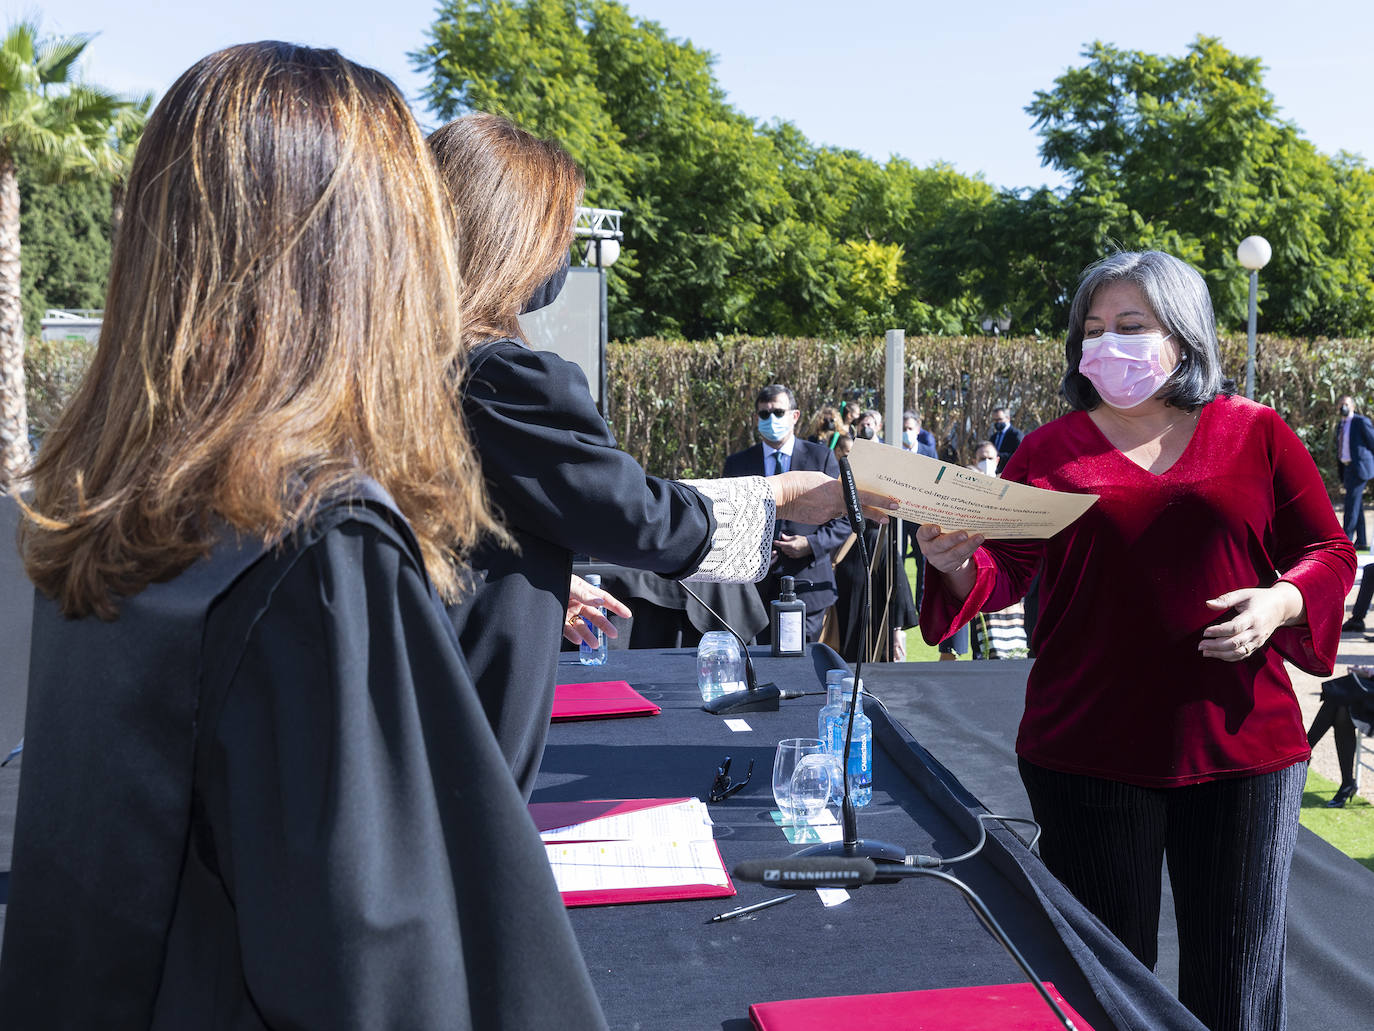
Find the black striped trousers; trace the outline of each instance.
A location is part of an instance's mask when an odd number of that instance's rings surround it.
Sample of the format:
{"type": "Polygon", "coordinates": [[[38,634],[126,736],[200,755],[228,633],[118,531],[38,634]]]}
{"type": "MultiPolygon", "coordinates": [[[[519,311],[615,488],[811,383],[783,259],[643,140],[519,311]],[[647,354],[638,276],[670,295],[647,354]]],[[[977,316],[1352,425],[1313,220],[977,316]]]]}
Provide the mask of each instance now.
{"type": "Polygon", "coordinates": [[[1048,770],[1020,759],[1020,769],[1036,821],[1043,827],[1039,853],[1050,871],[1148,967],[1155,968],[1163,862],[1167,860],[1178,925],[1180,1000],[1212,1031],[1278,1031],[1286,1026],[1283,974],[1286,938],[1286,895],[1307,763],[1264,775],[1230,778],[1177,788],[1154,789],[1048,770]]]}

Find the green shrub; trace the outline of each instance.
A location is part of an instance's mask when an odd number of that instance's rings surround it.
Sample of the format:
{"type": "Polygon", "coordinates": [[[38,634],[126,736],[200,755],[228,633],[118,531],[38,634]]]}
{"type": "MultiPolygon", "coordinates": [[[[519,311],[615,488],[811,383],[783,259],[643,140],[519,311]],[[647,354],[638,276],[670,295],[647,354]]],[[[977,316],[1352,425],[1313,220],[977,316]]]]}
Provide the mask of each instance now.
{"type": "MultiPolygon", "coordinates": [[[[719,476],[726,456],[754,442],[753,395],[760,385],[777,382],[794,389],[806,423],[822,404],[851,399],[882,410],[885,352],[882,339],[834,340],[734,337],[702,342],[649,339],[613,344],[608,348],[608,419],[622,447],[656,475],[678,478],[719,476]]],[[[1008,405],[1015,425],[1026,432],[1066,411],[1058,392],[1063,364],[1062,340],[1046,338],[910,337],[906,338],[905,407],[918,409],[949,460],[965,464],[986,434],[992,407],[1008,405]]],[[[1308,447],[1334,492],[1331,433],[1338,399],[1349,392],[1364,411],[1374,409],[1374,339],[1304,340],[1260,336],[1257,344],[1256,399],[1277,409],[1308,447]]],[[[88,367],[94,349],[80,341],[32,341],[25,354],[31,434],[39,440],[52,426],[88,367]]],[[[1242,336],[1222,338],[1223,369],[1243,390],[1246,340],[1242,336]]]]}
{"type": "MultiPolygon", "coordinates": [[[[613,344],[608,350],[608,418],[621,446],[657,475],[688,478],[719,475],[725,456],[754,442],[752,397],[759,386],[777,381],[794,389],[806,423],[821,405],[851,398],[882,411],[885,351],[882,338],[844,341],[734,337],[702,342],[649,339],[613,344]]],[[[1066,412],[1059,390],[1064,363],[1062,338],[907,337],[905,347],[905,407],[917,409],[949,460],[966,464],[989,429],[990,409],[1003,404],[1011,409],[1014,425],[1026,432],[1066,412]]],[[[1257,341],[1256,398],[1280,412],[1312,452],[1330,487],[1335,488],[1330,436],[1338,397],[1350,392],[1364,408],[1374,408],[1374,339],[1300,341],[1262,336],[1257,341]]],[[[1223,369],[1243,391],[1246,353],[1245,336],[1222,339],[1223,369]]]]}
{"type": "Polygon", "coordinates": [[[60,413],[84,377],[95,351],[94,345],[82,340],[71,339],[47,341],[35,338],[28,342],[24,356],[26,391],[30,439],[40,441],[55,425],[60,413]]]}

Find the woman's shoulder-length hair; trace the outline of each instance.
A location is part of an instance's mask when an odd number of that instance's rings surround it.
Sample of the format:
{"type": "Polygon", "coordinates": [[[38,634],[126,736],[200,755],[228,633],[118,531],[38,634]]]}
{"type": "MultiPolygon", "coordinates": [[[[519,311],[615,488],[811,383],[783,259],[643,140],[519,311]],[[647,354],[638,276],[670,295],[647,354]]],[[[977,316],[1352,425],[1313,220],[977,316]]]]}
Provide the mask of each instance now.
{"type": "Polygon", "coordinates": [[[1084,323],[1094,295],[1102,286],[1126,280],[1140,288],[1157,319],[1179,348],[1180,359],[1164,386],[1163,400],[1169,405],[1191,412],[1209,403],[1220,394],[1234,394],[1235,384],[1222,375],[1214,312],[1208,288],[1201,274],[1192,266],[1171,255],[1157,251],[1112,253],[1084,269],[1070,309],[1066,348],[1066,370],[1062,385],[1063,393],[1073,410],[1093,410],[1103,401],[1087,377],[1078,372],[1084,337],[1084,323]]]}
{"type": "Polygon", "coordinates": [[[71,615],[116,616],[118,599],[175,575],[211,549],[222,522],[268,543],[280,542],[360,472],[380,482],[411,521],[435,585],[450,594],[458,585],[453,556],[493,528],[475,455],[452,405],[460,364],[458,280],[450,211],[421,134],[400,93],[386,77],[329,51],[265,41],[228,48],[198,61],[177,80],[151,115],[137,150],[113,254],[101,337],[90,371],[30,470],[34,491],[22,542],[28,574],[71,615]]]}
{"type": "Polygon", "coordinates": [[[584,176],[572,157],[557,142],[532,135],[502,116],[475,112],[451,122],[432,133],[428,142],[455,209],[465,325],[463,336],[468,345],[500,337],[522,339],[518,319],[528,299],[568,260],[577,208],[584,189],[584,176]]]}

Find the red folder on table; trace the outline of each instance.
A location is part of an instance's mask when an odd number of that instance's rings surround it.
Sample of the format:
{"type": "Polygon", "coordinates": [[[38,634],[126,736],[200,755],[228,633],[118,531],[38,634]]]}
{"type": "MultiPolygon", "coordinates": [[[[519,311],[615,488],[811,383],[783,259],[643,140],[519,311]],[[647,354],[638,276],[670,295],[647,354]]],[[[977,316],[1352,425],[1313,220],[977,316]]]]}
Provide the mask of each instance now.
{"type": "MultiPolygon", "coordinates": [[[[1060,1031],[1064,1027],[1032,984],[1022,982],[1017,984],[777,1001],[751,1005],[749,1013],[755,1031],[832,1031],[836,1028],[871,1027],[891,1031],[1060,1031]]],[[[1080,1031],[1092,1031],[1090,1025],[1080,1017],[1049,982],[1044,987],[1080,1031]]]]}
{"type": "Polygon", "coordinates": [[[582,684],[556,684],[551,720],[556,722],[643,715],[655,715],[661,712],[661,708],[645,698],[624,681],[613,681],[582,684]]]}
{"type": "Polygon", "coordinates": [[[533,803],[528,806],[543,839],[565,906],[616,904],[696,898],[727,897],[737,894],[712,836],[705,808],[697,799],[631,799],[533,803]]]}

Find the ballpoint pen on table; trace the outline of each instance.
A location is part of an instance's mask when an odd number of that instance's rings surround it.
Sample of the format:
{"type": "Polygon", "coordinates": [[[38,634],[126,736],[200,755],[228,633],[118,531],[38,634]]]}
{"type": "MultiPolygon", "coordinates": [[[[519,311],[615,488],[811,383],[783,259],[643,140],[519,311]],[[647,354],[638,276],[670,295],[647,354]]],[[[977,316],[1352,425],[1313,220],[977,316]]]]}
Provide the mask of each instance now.
{"type": "Polygon", "coordinates": [[[725,921],[785,902],[795,897],[795,892],[719,914],[710,918],[706,923],[725,921]]]}

